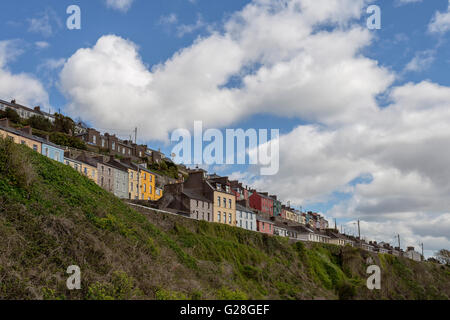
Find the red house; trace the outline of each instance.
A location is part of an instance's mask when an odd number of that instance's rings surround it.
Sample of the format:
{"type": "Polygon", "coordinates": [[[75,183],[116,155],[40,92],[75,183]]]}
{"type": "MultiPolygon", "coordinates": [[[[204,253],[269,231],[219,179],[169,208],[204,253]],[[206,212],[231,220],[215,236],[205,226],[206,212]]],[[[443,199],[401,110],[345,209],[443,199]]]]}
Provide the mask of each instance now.
{"type": "Polygon", "coordinates": [[[269,197],[267,193],[263,193],[253,192],[249,198],[249,203],[250,207],[257,210],[270,216],[273,216],[273,199],[269,197]]]}
{"type": "Polygon", "coordinates": [[[264,233],[266,234],[273,235],[274,233],[274,222],[271,221],[267,219],[260,217],[262,216],[257,216],[257,228],[258,232],[264,233]]]}

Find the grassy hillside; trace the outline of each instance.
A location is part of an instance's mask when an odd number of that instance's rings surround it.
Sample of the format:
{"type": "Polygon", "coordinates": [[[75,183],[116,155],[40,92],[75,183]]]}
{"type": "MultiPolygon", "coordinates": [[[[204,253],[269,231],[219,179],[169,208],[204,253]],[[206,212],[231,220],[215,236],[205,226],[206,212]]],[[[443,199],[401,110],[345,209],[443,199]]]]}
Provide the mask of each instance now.
{"type": "Polygon", "coordinates": [[[447,299],[450,295],[450,268],[428,263],[419,263],[386,255],[370,255],[382,269],[382,290],[370,292],[365,286],[368,253],[352,248],[292,243],[282,238],[268,236],[222,225],[205,223],[148,211],[138,212],[65,165],[56,163],[26,148],[0,139],[0,240],[0,299],[340,299],[447,299]],[[66,268],[71,265],[79,265],[82,273],[82,290],[69,292],[66,288],[66,268]]]}

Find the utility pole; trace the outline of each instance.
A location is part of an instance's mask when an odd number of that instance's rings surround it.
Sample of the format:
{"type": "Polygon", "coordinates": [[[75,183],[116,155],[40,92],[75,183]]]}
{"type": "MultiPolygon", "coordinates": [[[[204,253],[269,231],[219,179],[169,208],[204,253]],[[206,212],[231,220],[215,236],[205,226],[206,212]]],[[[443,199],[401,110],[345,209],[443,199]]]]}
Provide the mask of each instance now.
{"type": "Polygon", "coordinates": [[[359,240],[361,240],[360,225],[360,221],[359,218],[357,224],[358,222],[358,234],[359,240]]]}
{"type": "Polygon", "coordinates": [[[135,127],[135,144],[137,144],[137,133],[138,129],[139,128],[135,127]]]}
{"type": "Polygon", "coordinates": [[[335,229],[337,232],[337,220],[335,217],[335,229]]]}
{"type": "Polygon", "coordinates": [[[401,250],[401,244],[400,240],[400,236],[398,233],[398,242],[399,250],[401,250]]]}
{"type": "Polygon", "coordinates": [[[424,257],[424,244],[423,243],[421,244],[422,250],[422,259],[425,260],[424,257]]]}

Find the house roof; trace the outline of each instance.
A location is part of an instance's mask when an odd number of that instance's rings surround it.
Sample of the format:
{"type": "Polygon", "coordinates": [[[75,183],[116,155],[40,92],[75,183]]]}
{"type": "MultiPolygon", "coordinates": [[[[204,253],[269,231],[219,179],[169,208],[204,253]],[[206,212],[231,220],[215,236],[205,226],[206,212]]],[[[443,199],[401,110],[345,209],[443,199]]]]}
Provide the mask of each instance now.
{"type": "Polygon", "coordinates": [[[15,103],[8,102],[1,99],[0,98],[0,103],[12,108],[17,108],[24,109],[24,110],[38,114],[41,114],[50,117],[54,118],[54,115],[51,114],[44,111],[38,111],[28,107],[15,103]]]}
{"type": "Polygon", "coordinates": [[[201,194],[195,191],[196,190],[188,189],[184,189],[182,192],[184,195],[191,199],[200,200],[200,201],[212,203],[212,201],[208,199],[201,194]]]}
{"type": "Polygon", "coordinates": [[[75,158],[77,160],[84,163],[94,167],[97,167],[97,164],[100,163],[107,165],[107,164],[102,161],[99,160],[94,158],[89,157],[85,154],[84,153],[75,158]]]}
{"type": "Polygon", "coordinates": [[[257,221],[260,221],[272,224],[274,224],[274,222],[259,215],[257,215],[257,221]]]}
{"type": "Polygon", "coordinates": [[[59,149],[64,150],[64,148],[51,142],[44,139],[40,137],[33,135],[28,134],[22,131],[15,128],[9,127],[7,127],[0,125],[0,129],[11,133],[16,135],[20,136],[33,140],[42,144],[45,144],[59,149]]]}
{"type": "Polygon", "coordinates": [[[236,210],[247,212],[249,212],[253,213],[253,210],[250,208],[248,208],[237,203],[236,204],[236,210]]]}

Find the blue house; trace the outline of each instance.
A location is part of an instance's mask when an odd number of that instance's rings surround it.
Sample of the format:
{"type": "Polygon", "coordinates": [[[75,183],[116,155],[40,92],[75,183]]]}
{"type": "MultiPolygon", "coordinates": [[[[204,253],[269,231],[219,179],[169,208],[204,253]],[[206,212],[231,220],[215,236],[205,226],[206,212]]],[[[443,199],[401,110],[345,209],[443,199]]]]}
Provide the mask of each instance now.
{"type": "Polygon", "coordinates": [[[64,163],[64,150],[63,148],[44,139],[40,139],[38,140],[42,143],[42,147],[41,149],[42,155],[43,155],[53,160],[57,161],[61,163],[64,163]]]}

